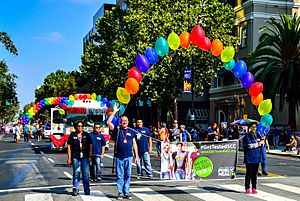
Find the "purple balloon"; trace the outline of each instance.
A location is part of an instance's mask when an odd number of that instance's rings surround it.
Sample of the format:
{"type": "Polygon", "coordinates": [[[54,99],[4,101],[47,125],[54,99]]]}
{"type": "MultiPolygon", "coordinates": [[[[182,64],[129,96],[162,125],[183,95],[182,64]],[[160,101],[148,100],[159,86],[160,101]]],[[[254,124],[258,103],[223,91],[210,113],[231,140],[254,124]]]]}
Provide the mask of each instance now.
{"type": "Polygon", "coordinates": [[[149,61],[151,63],[149,64],[154,64],[156,63],[158,59],[158,55],[155,50],[154,48],[148,47],[147,49],[146,47],[145,55],[149,61]]]}
{"type": "Polygon", "coordinates": [[[142,55],[143,54],[138,54],[135,61],[136,65],[136,67],[141,71],[139,72],[144,72],[144,73],[148,71],[150,67],[150,63],[146,56],[142,55]]]}
{"type": "Polygon", "coordinates": [[[247,89],[252,85],[254,81],[254,77],[251,72],[246,72],[242,78],[241,80],[242,82],[242,86],[247,89]]]}
{"type": "Polygon", "coordinates": [[[238,61],[234,67],[234,75],[238,78],[242,78],[245,74],[247,70],[247,66],[245,62],[242,60],[239,61],[239,63],[238,61]]]}

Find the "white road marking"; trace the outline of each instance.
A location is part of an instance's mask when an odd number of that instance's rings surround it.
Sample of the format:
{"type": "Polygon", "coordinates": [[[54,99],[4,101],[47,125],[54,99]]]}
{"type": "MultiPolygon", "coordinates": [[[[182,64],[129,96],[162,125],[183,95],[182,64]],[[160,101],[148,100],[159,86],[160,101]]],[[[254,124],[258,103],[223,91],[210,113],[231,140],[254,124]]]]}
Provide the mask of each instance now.
{"type": "Polygon", "coordinates": [[[64,170],[64,173],[69,179],[73,179],[72,175],[65,171],[64,170]]]}
{"type": "Polygon", "coordinates": [[[223,196],[219,194],[210,192],[206,190],[201,189],[193,187],[193,188],[186,186],[182,186],[178,187],[175,187],[179,190],[181,190],[193,196],[202,199],[200,200],[211,201],[211,200],[218,201],[234,201],[234,200],[223,196]],[[200,192],[195,192],[195,190],[202,191],[200,192]]]}
{"type": "Polygon", "coordinates": [[[32,194],[26,194],[25,197],[25,201],[53,201],[53,199],[51,195],[51,193],[36,193],[32,194]]]}
{"type": "Polygon", "coordinates": [[[131,193],[135,195],[137,197],[143,200],[152,201],[173,201],[173,199],[171,199],[168,197],[162,194],[160,194],[150,188],[146,188],[148,187],[144,188],[131,188],[131,193]]]}
{"type": "Polygon", "coordinates": [[[33,147],[34,145],[34,143],[30,142],[33,147]]]}
{"type": "Polygon", "coordinates": [[[6,164],[22,164],[27,163],[32,164],[30,163],[35,163],[38,161],[36,160],[10,160],[3,162],[6,164]]]}
{"type": "Polygon", "coordinates": [[[111,201],[111,199],[104,195],[101,191],[97,190],[98,191],[92,191],[91,190],[90,195],[85,195],[84,192],[80,191],[79,194],[83,201],[111,201]]]}
{"type": "Polygon", "coordinates": [[[286,191],[288,191],[296,194],[300,194],[300,188],[298,187],[296,187],[292,186],[279,183],[263,183],[265,184],[261,184],[263,185],[279,189],[286,191]]]}
{"type": "Polygon", "coordinates": [[[44,152],[40,151],[41,154],[44,155],[44,152]]]}
{"type": "Polygon", "coordinates": [[[50,162],[55,163],[55,161],[53,159],[49,158],[47,158],[50,162]]]}
{"type": "MultiPolygon", "coordinates": [[[[264,200],[271,201],[295,201],[295,200],[284,197],[277,195],[276,195],[269,193],[263,191],[258,189],[258,193],[256,194],[249,194],[249,196],[257,198],[264,200]]],[[[237,191],[241,193],[245,193],[245,187],[237,184],[230,184],[228,185],[219,185],[222,186],[224,188],[225,188],[229,189],[233,191],[237,191]]]]}

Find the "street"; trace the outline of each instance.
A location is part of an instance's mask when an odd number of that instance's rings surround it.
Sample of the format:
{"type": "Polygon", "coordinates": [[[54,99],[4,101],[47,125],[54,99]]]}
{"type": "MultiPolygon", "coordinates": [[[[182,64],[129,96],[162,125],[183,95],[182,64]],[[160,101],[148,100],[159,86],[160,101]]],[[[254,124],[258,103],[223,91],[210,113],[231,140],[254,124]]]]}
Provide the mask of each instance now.
{"type": "MultiPolygon", "coordinates": [[[[0,136],[0,200],[6,201],[9,200],[26,201],[45,200],[49,201],[82,200],[116,200],[117,188],[115,182],[115,176],[112,172],[112,162],[113,154],[112,149],[106,152],[104,160],[104,166],[102,173],[102,182],[91,182],[91,196],[84,195],[82,186],[79,196],[75,197],[71,195],[72,187],[72,168],[66,165],[67,157],[66,152],[59,153],[51,152],[49,139],[45,139],[40,143],[35,139],[31,139],[29,143],[21,140],[19,144],[14,143],[12,135],[0,136]]],[[[247,196],[244,192],[244,178],[245,168],[242,157],[242,153],[240,151],[238,163],[238,173],[237,178],[230,180],[177,181],[171,180],[159,180],[160,160],[155,158],[155,154],[150,155],[154,171],[155,180],[149,180],[145,177],[140,180],[136,180],[136,167],[133,165],[131,185],[130,189],[133,196],[133,200],[164,200],[168,201],[175,200],[220,200],[224,201],[235,200],[270,200],[274,201],[283,200],[300,200],[300,159],[296,158],[268,155],[268,166],[269,176],[260,176],[258,179],[258,195],[251,194],[247,196]]]]}

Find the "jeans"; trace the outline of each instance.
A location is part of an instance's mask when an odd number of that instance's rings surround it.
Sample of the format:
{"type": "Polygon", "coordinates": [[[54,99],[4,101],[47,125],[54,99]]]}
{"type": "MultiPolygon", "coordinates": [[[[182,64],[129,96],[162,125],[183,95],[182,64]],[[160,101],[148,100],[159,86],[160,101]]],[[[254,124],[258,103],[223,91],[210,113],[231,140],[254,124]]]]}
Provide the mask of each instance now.
{"type": "Polygon", "coordinates": [[[100,177],[101,179],[101,162],[102,160],[100,156],[94,156],[93,155],[92,160],[90,163],[90,173],[91,179],[96,179],[100,177]]]}
{"type": "Polygon", "coordinates": [[[129,191],[131,174],[132,163],[133,157],[128,157],[123,159],[118,157],[116,157],[116,165],[117,171],[116,180],[119,194],[124,196],[129,195],[129,191]]]}
{"type": "Polygon", "coordinates": [[[89,181],[89,164],[88,159],[84,158],[81,159],[73,158],[73,189],[79,190],[80,186],[80,174],[82,171],[82,176],[84,191],[85,193],[89,193],[90,192],[89,181]]]}
{"type": "Polygon", "coordinates": [[[267,158],[266,147],[265,147],[263,148],[262,149],[262,163],[261,164],[262,168],[262,172],[267,172],[267,158]]]}
{"type": "Polygon", "coordinates": [[[177,169],[175,172],[175,176],[177,180],[184,179],[185,179],[186,174],[184,170],[182,169],[177,169]]]}
{"type": "Polygon", "coordinates": [[[139,162],[137,166],[137,174],[140,175],[138,176],[143,175],[142,172],[142,162],[144,162],[144,164],[145,170],[147,175],[152,177],[153,176],[152,171],[151,163],[150,160],[150,156],[149,152],[145,152],[144,154],[139,154],[139,162]]]}
{"type": "Polygon", "coordinates": [[[170,179],[170,172],[169,171],[167,172],[161,172],[161,178],[164,179],[170,179]]]}
{"type": "Polygon", "coordinates": [[[252,184],[252,188],[256,188],[257,180],[257,176],[259,163],[246,163],[246,168],[245,185],[245,189],[249,189],[250,187],[250,179],[252,184]]]}

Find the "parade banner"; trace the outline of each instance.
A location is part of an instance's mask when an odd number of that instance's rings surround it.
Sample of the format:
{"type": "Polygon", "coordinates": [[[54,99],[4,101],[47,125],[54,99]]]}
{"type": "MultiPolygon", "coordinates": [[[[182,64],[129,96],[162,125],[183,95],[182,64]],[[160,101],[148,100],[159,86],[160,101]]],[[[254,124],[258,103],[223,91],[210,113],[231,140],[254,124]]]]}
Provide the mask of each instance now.
{"type": "Polygon", "coordinates": [[[232,140],[228,141],[208,142],[187,142],[183,143],[169,142],[162,142],[161,147],[161,179],[190,180],[213,179],[231,179],[235,177],[236,173],[237,158],[238,146],[238,140],[232,140]]]}
{"type": "Polygon", "coordinates": [[[190,69],[185,69],[184,72],[184,87],[183,92],[188,93],[192,93],[192,70],[190,69]]]}

